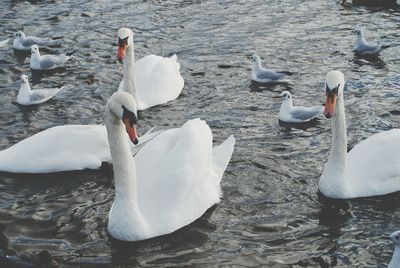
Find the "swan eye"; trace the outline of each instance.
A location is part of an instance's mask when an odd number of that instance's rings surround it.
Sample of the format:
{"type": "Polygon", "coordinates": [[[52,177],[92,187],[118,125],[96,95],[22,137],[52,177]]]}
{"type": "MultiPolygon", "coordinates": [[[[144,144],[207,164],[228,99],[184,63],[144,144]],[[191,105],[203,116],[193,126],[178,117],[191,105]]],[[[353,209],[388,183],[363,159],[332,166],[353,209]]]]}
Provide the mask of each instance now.
{"type": "Polygon", "coordinates": [[[327,84],[326,85],[326,95],[336,95],[337,97],[338,93],[338,92],[340,84],[334,88],[332,89],[331,90],[327,84]]]}
{"type": "Polygon", "coordinates": [[[130,111],[124,106],[122,106],[123,112],[122,119],[125,123],[127,119],[128,119],[131,126],[136,125],[137,125],[138,121],[137,117],[134,113],[130,111]]]}

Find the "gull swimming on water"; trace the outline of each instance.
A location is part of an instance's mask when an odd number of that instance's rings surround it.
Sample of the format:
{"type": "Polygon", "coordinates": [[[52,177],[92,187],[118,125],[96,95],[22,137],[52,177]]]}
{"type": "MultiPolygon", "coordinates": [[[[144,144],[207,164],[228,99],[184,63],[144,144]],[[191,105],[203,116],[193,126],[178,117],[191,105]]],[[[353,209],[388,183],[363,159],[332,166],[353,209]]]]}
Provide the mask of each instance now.
{"type": "Polygon", "coordinates": [[[22,105],[30,105],[39,104],[45,102],[55,96],[63,87],[59,88],[54,88],[35,90],[31,90],[29,83],[28,78],[26,75],[22,75],[21,78],[21,85],[17,98],[17,102],[22,105]]]}
{"type": "Polygon", "coordinates": [[[373,55],[379,53],[382,49],[383,48],[382,45],[378,44],[372,44],[367,42],[364,37],[364,34],[361,28],[359,28],[355,30],[356,34],[357,34],[356,45],[355,49],[352,51],[356,53],[356,54],[363,55],[373,55]]]}
{"type": "Polygon", "coordinates": [[[0,41],[0,48],[3,47],[7,44],[10,39],[5,39],[7,40],[0,41]]]}
{"type": "Polygon", "coordinates": [[[288,75],[294,74],[293,73],[285,71],[275,71],[263,68],[261,64],[261,60],[259,56],[253,53],[252,58],[253,64],[251,77],[252,75],[252,80],[262,83],[268,83],[275,82],[282,79],[288,75]]]}
{"type": "Polygon", "coordinates": [[[41,38],[33,36],[26,36],[24,32],[20,31],[17,32],[13,34],[15,38],[13,42],[13,48],[17,50],[23,50],[27,51],[31,50],[31,46],[34,45],[46,45],[50,44],[54,41],[53,40],[49,38],[41,38]]]}
{"type": "Polygon", "coordinates": [[[388,268],[396,268],[400,267],[400,230],[398,231],[396,231],[391,234],[390,237],[393,241],[395,244],[395,249],[391,260],[388,266],[388,268]]]}
{"type": "Polygon", "coordinates": [[[57,68],[62,67],[65,63],[67,61],[71,58],[71,52],[68,56],[68,54],[53,55],[45,55],[41,56],[37,45],[32,45],[31,49],[30,68],[34,70],[48,70],[57,68]]]}
{"type": "Polygon", "coordinates": [[[292,123],[301,123],[309,121],[314,118],[323,113],[324,107],[322,106],[305,107],[301,106],[293,106],[292,97],[289,91],[283,91],[278,98],[282,98],[283,101],[279,113],[279,120],[283,122],[292,123]]]}

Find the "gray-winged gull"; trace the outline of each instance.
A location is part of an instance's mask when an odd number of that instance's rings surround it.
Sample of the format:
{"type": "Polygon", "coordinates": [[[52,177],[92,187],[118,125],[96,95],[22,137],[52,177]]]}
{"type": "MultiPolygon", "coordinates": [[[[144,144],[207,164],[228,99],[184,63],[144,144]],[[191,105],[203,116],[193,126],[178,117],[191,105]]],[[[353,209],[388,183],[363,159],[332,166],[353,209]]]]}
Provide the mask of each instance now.
{"type": "Polygon", "coordinates": [[[30,68],[34,70],[47,70],[54,69],[60,67],[62,67],[65,63],[67,61],[71,58],[71,56],[66,54],[54,55],[45,55],[41,56],[37,45],[32,45],[31,49],[30,68]]]}
{"type": "Polygon", "coordinates": [[[253,64],[251,77],[252,75],[252,80],[257,81],[255,82],[266,83],[277,82],[277,81],[282,79],[288,75],[289,75],[293,74],[291,72],[283,71],[275,71],[263,68],[261,64],[261,60],[259,56],[253,53],[252,58],[253,64]]]}
{"type": "Polygon", "coordinates": [[[63,87],[59,88],[40,89],[38,90],[31,90],[28,79],[29,78],[25,75],[21,75],[21,85],[17,98],[17,102],[22,105],[30,105],[39,104],[44,102],[50,99],[56,95],[63,87]]]}
{"type": "Polygon", "coordinates": [[[24,50],[28,51],[31,50],[31,46],[34,45],[46,45],[50,44],[54,41],[53,40],[49,38],[41,38],[33,36],[26,36],[24,32],[20,31],[17,32],[13,34],[15,38],[13,42],[13,48],[17,50],[24,50]]]}

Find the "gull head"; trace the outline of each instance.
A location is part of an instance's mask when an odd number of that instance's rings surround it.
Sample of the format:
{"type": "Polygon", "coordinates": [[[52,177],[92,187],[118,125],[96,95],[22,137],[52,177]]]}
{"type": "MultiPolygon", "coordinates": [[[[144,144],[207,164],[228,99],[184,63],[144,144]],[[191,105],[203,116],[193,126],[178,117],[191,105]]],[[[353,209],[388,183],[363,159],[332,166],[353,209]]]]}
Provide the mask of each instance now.
{"type": "Polygon", "coordinates": [[[126,50],[131,44],[133,47],[133,32],[131,29],[127,28],[120,28],[117,33],[118,45],[118,49],[117,60],[121,63],[124,59],[126,55],[126,50]]]}
{"type": "Polygon", "coordinates": [[[395,244],[396,245],[400,245],[400,230],[394,232],[388,237],[391,238],[392,240],[395,244]]]}
{"type": "Polygon", "coordinates": [[[36,45],[32,45],[31,48],[31,54],[39,53],[39,47],[36,45]]]}
{"type": "Polygon", "coordinates": [[[28,79],[27,75],[21,75],[20,79],[21,77],[21,82],[24,83],[28,83],[28,79]]]}
{"type": "Polygon", "coordinates": [[[324,114],[326,118],[331,118],[335,113],[337,99],[342,93],[343,95],[344,80],[344,76],[341,71],[335,70],[327,73],[326,78],[325,88],[326,100],[325,105],[324,114]]]}
{"type": "Polygon", "coordinates": [[[14,37],[18,39],[19,38],[25,38],[25,36],[24,32],[20,31],[18,31],[14,33],[14,37]]]}
{"type": "Polygon", "coordinates": [[[292,97],[290,92],[288,91],[283,91],[280,95],[283,101],[286,101],[291,99],[292,97]]]}
{"type": "Polygon", "coordinates": [[[258,55],[254,54],[252,54],[252,59],[253,63],[257,63],[260,62],[260,57],[258,55]]]}

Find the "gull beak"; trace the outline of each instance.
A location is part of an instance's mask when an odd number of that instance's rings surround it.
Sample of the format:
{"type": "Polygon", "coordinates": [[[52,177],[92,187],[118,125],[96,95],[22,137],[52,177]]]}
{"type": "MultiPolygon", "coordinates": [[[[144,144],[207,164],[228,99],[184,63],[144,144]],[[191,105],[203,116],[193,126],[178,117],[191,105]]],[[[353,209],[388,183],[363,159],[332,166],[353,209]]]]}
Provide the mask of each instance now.
{"type": "Polygon", "coordinates": [[[282,99],[282,96],[278,95],[280,96],[274,96],[271,98],[275,99],[280,100],[282,99]]]}
{"type": "Polygon", "coordinates": [[[330,118],[334,115],[335,111],[337,95],[336,93],[330,93],[330,92],[326,94],[326,100],[325,104],[324,113],[325,117],[329,119],[330,118]]]}
{"type": "Polygon", "coordinates": [[[123,121],[125,125],[126,129],[127,132],[129,137],[133,144],[137,145],[139,141],[138,140],[138,136],[135,124],[131,124],[130,120],[129,118],[125,118],[123,121]]]}

